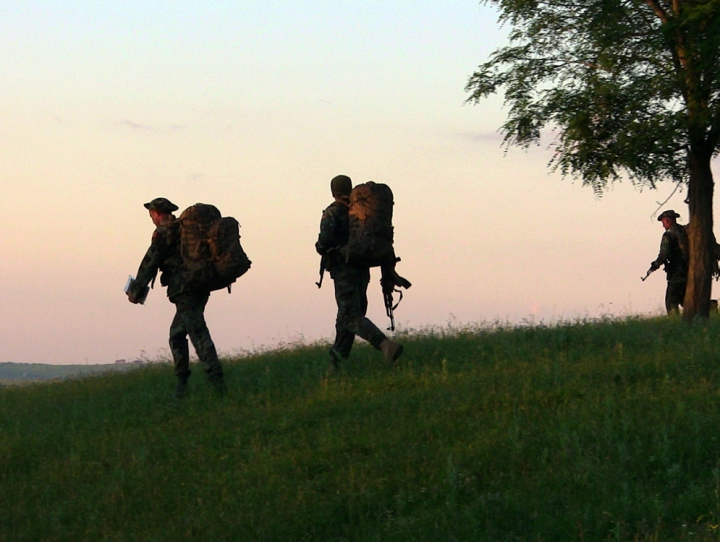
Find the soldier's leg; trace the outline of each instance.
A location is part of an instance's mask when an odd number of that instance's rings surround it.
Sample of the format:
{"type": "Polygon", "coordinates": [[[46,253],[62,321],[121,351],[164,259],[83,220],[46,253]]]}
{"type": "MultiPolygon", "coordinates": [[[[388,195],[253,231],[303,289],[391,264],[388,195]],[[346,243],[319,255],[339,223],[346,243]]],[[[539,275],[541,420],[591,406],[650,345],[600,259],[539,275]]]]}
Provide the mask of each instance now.
{"type": "Polygon", "coordinates": [[[667,315],[679,313],[679,307],[683,304],[686,287],[686,282],[679,282],[669,281],[667,285],[665,300],[667,315]]]}
{"type": "Polygon", "coordinates": [[[344,318],[339,313],[336,322],[336,329],[335,340],[331,352],[338,356],[342,360],[348,358],[354,343],[355,334],[349,331],[346,326],[344,318]]]}
{"type": "Polygon", "coordinates": [[[347,329],[347,298],[348,282],[341,277],[337,277],[334,281],[334,288],[337,307],[337,311],[335,327],[336,332],[334,343],[330,352],[331,361],[336,368],[339,368],[341,361],[348,358],[354,342],[355,334],[347,329]]]}
{"type": "Polygon", "coordinates": [[[687,286],[687,281],[683,282],[679,290],[679,302],[678,300],[679,305],[683,306],[684,308],[684,300],[686,292],[687,286]]]}
{"type": "Polygon", "coordinates": [[[366,316],[368,304],[367,297],[367,289],[370,277],[368,269],[355,275],[347,278],[338,303],[339,307],[342,299],[343,313],[345,327],[349,332],[362,338],[369,342],[373,347],[379,350],[381,344],[386,338],[383,332],[373,323],[366,316]]]}
{"type": "Polygon", "coordinates": [[[204,312],[205,306],[209,298],[209,294],[186,295],[177,300],[178,308],[178,313],[200,360],[204,367],[206,375],[211,382],[223,380],[223,371],[216,350],[205,321],[204,312]]]}
{"type": "Polygon", "coordinates": [[[394,365],[403,352],[403,345],[390,340],[366,317],[368,303],[367,298],[367,292],[370,276],[368,268],[362,276],[362,280],[358,281],[358,297],[359,301],[358,305],[361,309],[361,317],[357,316],[350,320],[349,329],[368,341],[374,347],[382,352],[385,363],[394,365]]]}
{"type": "Polygon", "coordinates": [[[177,379],[177,383],[174,396],[177,400],[186,397],[188,382],[191,372],[189,368],[189,350],[187,338],[187,332],[180,314],[180,308],[176,306],[176,314],[171,324],[169,338],[169,342],[174,364],[174,369],[177,379]]]}
{"type": "Polygon", "coordinates": [[[181,314],[181,310],[180,306],[176,305],[176,313],[171,325],[169,335],[169,344],[173,359],[175,375],[180,379],[187,380],[191,373],[189,366],[189,347],[187,339],[187,332],[181,314]]]}

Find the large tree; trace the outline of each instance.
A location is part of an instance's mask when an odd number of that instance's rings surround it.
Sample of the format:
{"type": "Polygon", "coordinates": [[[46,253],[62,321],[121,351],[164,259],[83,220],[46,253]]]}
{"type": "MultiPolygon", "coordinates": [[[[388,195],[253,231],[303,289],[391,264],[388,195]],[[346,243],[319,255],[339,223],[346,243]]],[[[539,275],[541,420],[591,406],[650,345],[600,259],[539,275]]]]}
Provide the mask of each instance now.
{"type": "Polygon", "coordinates": [[[507,145],[527,146],[540,141],[542,128],[554,131],[552,167],[566,175],[578,178],[600,194],[610,183],[627,177],[634,185],[655,188],[659,181],[671,181],[687,185],[689,211],[690,269],[684,307],[685,319],[708,315],[714,258],[712,158],[717,154],[720,142],[720,0],[485,0],[499,10],[501,22],[510,26],[509,45],[496,50],[469,80],[466,89],[472,104],[503,89],[509,117],[501,128],[507,145]]]}

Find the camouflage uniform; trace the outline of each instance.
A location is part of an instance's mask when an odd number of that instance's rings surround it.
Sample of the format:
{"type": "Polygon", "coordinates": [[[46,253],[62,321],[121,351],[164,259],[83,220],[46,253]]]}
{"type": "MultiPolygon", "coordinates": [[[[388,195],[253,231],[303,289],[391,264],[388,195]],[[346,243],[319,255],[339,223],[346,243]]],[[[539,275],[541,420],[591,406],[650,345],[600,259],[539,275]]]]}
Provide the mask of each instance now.
{"type": "Polygon", "coordinates": [[[170,328],[169,343],[173,357],[175,373],[179,380],[185,383],[190,375],[188,335],[204,368],[209,381],[219,389],[224,388],[222,368],[219,359],[204,318],[204,310],[210,294],[206,291],[200,291],[189,288],[184,277],[184,267],[180,251],[180,225],[173,215],[168,215],[166,219],[158,225],[153,235],[151,244],[143,259],[129,293],[137,297],[149,284],[154,282],[158,269],[162,274],[159,282],[166,287],[169,299],[176,307],[176,313],[170,328]]]}
{"type": "Polygon", "coordinates": [[[662,239],[658,256],[652,263],[651,268],[656,269],[663,265],[667,276],[667,286],[665,298],[665,305],[668,314],[679,311],[679,307],[683,304],[686,289],[688,272],[688,263],[687,258],[682,249],[681,244],[687,247],[687,235],[683,226],[678,224],[674,224],[664,232],[662,239]]]}
{"type": "Polygon", "coordinates": [[[329,272],[334,282],[335,296],[338,309],[336,320],[336,336],[330,355],[333,363],[337,368],[341,361],[348,358],[356,335],[366,340],[379,351],[381,343],[388,338],[366,316],[368,303],[367,298],[367,290],[370,278],[370,268],[347,264],[337,249],[347,243],[349,234],[348,205],[336,201],[326,208],[322,217],[319,236],[315,249],[323,256],[324,266],[329,272]]]}

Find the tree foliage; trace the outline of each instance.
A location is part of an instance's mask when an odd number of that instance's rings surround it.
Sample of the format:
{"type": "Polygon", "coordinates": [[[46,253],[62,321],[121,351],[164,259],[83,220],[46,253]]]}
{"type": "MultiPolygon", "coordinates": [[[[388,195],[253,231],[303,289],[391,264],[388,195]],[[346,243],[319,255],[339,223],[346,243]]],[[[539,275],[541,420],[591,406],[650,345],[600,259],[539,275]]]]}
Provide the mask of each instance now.
{"type": "Polygon", "coordinates": [[[503,89],[509,116],[502,127],[506,144],[526,146],[539,141],[543,127],[554,131],[552,168],[580,180],[600,194],[612,183],[627,176],[634,185],[654,188],[661,180],[687,184],[690,221],[690,269],[685,307],[686,318],[708,315],[714,249],[712,205],[714,185],[710,164],[720,145],[720,0],[484,0],[498,8],[501,22],[511,27],[509,45],[495,51],[470,78],[466,87],[472,104],[503,89]]]}
{"type": "Polygon", "coordinates": [[[542,127],[557,129],[552,165],[566,175],[576,176],[599,192],[626,173],[634,184],[655,187],[660,180],[689,181],[688,150],[693,143],[716,154],[720,135],[720,1],[652,0],[488,0],[499,8],[501,21],[511,26],[510,45],[495,51],[468,81],[469,101],[475,103],[504,87],[509,114],[503,129],[506,143],[524,146],[539,141],[542,127]]]}

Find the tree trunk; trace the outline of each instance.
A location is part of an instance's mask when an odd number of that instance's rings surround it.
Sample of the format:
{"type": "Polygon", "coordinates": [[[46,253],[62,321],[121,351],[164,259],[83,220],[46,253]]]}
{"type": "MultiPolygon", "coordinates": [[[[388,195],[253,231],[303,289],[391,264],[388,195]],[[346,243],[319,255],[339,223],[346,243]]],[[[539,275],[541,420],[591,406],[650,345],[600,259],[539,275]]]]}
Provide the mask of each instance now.
{"type": "Polygon", "coordinates": [[[709,313],[713,265],[715,257],[715,240],[713,232],[713,202],[714,182],[710,166],[711,154],[690,150],[688,154],[690,174],[688,195],[689,211],[689,223],[687,229],[689,240],[689,267],[687,287],[683,308],[683,316],[686,321],[691,321],[697,318],[709,318],[709,313]]]}

